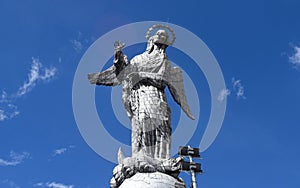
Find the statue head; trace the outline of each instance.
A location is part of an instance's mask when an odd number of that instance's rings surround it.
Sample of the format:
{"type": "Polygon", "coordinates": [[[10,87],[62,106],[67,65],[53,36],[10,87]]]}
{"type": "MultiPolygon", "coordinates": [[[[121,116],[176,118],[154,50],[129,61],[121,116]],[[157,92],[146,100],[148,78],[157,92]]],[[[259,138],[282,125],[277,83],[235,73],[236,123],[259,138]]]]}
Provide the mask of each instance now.
{"type": "Polygon", "coordinates": [[[169,40],[169,36],[167,32],[168,31],[162,30],[158,30],[154,36],[152,38],[154,43],[169,45],[169,41],[168,38],[169,40]]]}
{"type": "Polygon", "coordinates": [[[175,42],[176,38],[174,31],[168,26],[166,25],[156,24],[149,28],[147,32],[146,37],[148,41],[148,43],[150,42],[167,45],[167,46],[171,45],[175,42]],[[151,35],[152,32],[157,29],[158,29],[156,33],[152,36],[151,35]],[[169,33],[172,34],[172,38],[170,40],[169,33]]]}
{"type": "Polygon", "coordinates": [[[156,24],[149,28],[149,29],[147,32],[146,37],[148,41],[147,47],[146,51],[147,51],[150,53],[153,49],[153,45],[156,44],[160,44],[160,46],[164,46],[164,49],[168,46],[173,44],[175,41],[176,37],[174,32],[170,27],[166,25],[156,24]],[[158,29],[156,33],[152,36],[151,35],[152,32],[157,29],[158,29]],[[173,34],[172,35],[172,40],[170,40],[169,33],[173,34]]]}

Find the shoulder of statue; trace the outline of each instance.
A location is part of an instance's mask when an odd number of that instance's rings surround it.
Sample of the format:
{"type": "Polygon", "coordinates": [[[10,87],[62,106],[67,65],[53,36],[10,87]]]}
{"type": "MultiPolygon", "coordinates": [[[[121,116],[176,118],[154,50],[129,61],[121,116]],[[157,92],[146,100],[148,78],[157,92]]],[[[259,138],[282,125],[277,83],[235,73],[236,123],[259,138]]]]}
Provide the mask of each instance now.
{"type": "Polygon", "coordinates": [[[147,54],[143,53],[138,55],[137,55],[132,58],[130,62],[132,63],[130,64],[134,64],[139,62],[146,58],[145,54],[146,55],[147,54]]]}

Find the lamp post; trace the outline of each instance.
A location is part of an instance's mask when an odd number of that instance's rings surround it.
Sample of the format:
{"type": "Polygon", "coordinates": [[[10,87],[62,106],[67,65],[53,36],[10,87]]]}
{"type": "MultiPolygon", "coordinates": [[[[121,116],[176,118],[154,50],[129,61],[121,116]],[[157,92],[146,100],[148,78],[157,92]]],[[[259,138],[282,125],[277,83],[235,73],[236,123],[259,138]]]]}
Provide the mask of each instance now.
{"type": "Polygon", "coordinates": [[[179,148],[178,155],[185,157],[189,157],[189,162],[183,161],[182,160],[181,167],[181,171],[189,171],[191,172],[192,184],[192,188],[197,188],[196,175],[196,173],[202,173],[201,164],[199,163],[195,163],[193,160],[193,158],[200,158],[200,155],[199,148],[193,148],[189,146],[185,147],[186,146],[180,146],[179,148]]]}

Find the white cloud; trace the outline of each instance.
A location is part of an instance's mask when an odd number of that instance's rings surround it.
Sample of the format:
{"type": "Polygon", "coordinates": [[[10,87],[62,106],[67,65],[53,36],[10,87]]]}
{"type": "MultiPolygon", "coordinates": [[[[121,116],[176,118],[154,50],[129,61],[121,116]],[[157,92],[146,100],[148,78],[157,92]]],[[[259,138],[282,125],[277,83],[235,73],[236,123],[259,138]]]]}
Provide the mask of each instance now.
{"type": "Polygon", "coordinates": [[[65,185],[61,183],[52,182],[50,183],[45,184],[48,186],[46,187],[53,188],[74,188],[74,185],[65,185]]]}
{"type": "Polygon", "coordinates": [[[79,40],[73,39],[71,41],[70,39],[71,45],[72,43],[73,48],[76,52],[80,53],[83,48],[83,45],[79,40]]]}
{"type": "Polygon", "coordinates": [[[222,89],[219,94],[217,99],[219,102],[223,102],[227,97],[228,96],[232,93],[231,92],[229,89],[222,89]]]}
{"type": "Polygon", "coordinates": [[[0,166],[15,166],[21,164],[25,159],[29,158],[30,154],[27,152],[17,153],[13,151],[11,151],[10,154],[10,159],[6,160],[0,158],[0,166]]]}
{"type": "Polygon", "coordinates": [[[76,39],[71,39],[70,42],[74,50],[78,53],[82,52],[82,50],[84,50],[89,45],[92,40],[91,40],[86,37],[79,31],[77,34],[77,35],[76,39]]]}
{"type": "Polygon", "coordinates": [[[2,94],[0,96],[0,121],[2,121],[6,120],[11,119],[19,114],[19,111],[17,106],[11,103],[11,99],[9,95],[5,92],[7,91],[2,91],[2,94]]]}
{"type": "Polygon", "coordinates": [[[5,110],[3,109],[1,109],[2,108],[4,107],[1,107],[0,109],[0,116],[0,121],[8,120],[13,118],[18,115],[19,115],[20,112],[19,111],[17,106],[12,104],[5,104],[5,110]]]}
{"type": "Polygon", "coordinates": [[[6,91],[2,91],[2,93],[0,97],[0,103],[4,103],[9,102],[9,98],[7,92],[6,91]]]}
{"type": "Polygon", "coordinates": [[[242,85],[241,80],[237,80],[234,78],[232,78],[233,89],[236,93],[237,98],[239,99],[241,98],[246,99],[244,90],[244,86],[242,85]]]}
{"type": "Polygon", "coordinates": [[[10,180],[6,179],[7,180],[4,180],[0,183],[8,185],[10,188],[20,188],[16,183],[10,180]]]}
{"type": "Polygon", "coordinates": [[[74,148],[75,146],[74,145],[70,145],[70,146],[57,149],[56,148],[53,152],[53,156],[52,154],[53,157],[64,154],[65,153],[69,150],[74,148]]]}
{"type": "Polygon", "coordinates": [[[7,119],[7,116],[4,110],[0,109],[0,121],[3,121],[7,119]]]}
{"type": "Polygon", "coordinates": [[[289,56],[289,62],[293,63],[291,64],[298,66],[296,65],[300,65],[300,45],[299,47],[297,46],[292,47],[294,48],[294,54],[291,56],[289,56]]]}
{"type": "Polygon", "coordinates": [[[37,183],[33,185],[37,187],[41,187],[45,184],[41,182],[37,183]]]}
{"type": "Polygon", "coordinates": [[[57,73],[57,69],[55,67],[47,68],[43,68],[43,66],[39,60],[38,58],[32,58],[32,63],[30,72],[28,75],[28,80],[24,82],[23,86],[20,87],[16,95],[18,97],[20,97],[31,91],[34,88],[38,81],[48,81],[52,79],[55,75],[57,73]]]}
{"type": "Polygon", "coordinates": [[[28,75],[28,80],[25,81],[23,85],[19,88],[16,94],[11,94],[9,95],[6,91],[2,90],[2,92],[0,95],[0,121],[3,121],[11,119],[20,114],[20,111],[19,111],[17,106],[12,103],[16,101],[16,99],[17,99],[26,94],[33,89],[36,85],[38,81],[42,81],[46,82],[51,80],[55,75],[57,73],[57,69],[55,67],[45,68],[43,66],[39,60],[38,58],[32,58],[31,70],[30,71],[28,75]]]}
{"type": "Polygon", "coordinates": [[[230,94],[235,94],[237,98],[238,99],[243,98],[241,99],[246,99],[245,94],[244,87],[241,82],[241,80],[236,80],[233,76],[232,81],[232,87],[229,88],[231,89],[226,88],[222,89],[217,97],[217,100],[220,102],[224,102],[228,96],[232,95],[230,94]]]}
{"type": "Polygon", "coordinates": [[[74,185],[67,185],[60,183],[54,182],[50,182],[44,183],[41,182],[37,183],[33,186],[41,187],[56,188],[74,188],[74,185]]]}
{"type": "Polygon", "coordinates": [[[54,150],[54,152],[53,156],[60,155],[66,152],[67,150],[67,148],[62,148],[54,150]]]}

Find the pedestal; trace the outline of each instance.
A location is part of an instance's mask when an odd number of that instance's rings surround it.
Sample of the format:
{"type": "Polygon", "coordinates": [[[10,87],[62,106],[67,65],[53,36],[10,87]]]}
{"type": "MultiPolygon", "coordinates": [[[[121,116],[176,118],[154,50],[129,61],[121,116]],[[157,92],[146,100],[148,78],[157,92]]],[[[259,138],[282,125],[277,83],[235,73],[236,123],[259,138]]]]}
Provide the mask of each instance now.
{"type": "Polygon", "coordinates": [[[119,188],[166,188],[185,188],[185,183],[174,178],[173,177],[163,173],[157,172],[153,172],[155,173],[138,173],[133,176],[132,177],[127,179],[123,182],[119,188]]]}

